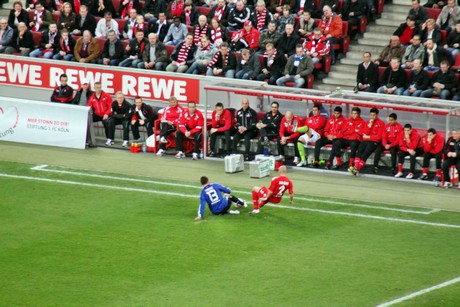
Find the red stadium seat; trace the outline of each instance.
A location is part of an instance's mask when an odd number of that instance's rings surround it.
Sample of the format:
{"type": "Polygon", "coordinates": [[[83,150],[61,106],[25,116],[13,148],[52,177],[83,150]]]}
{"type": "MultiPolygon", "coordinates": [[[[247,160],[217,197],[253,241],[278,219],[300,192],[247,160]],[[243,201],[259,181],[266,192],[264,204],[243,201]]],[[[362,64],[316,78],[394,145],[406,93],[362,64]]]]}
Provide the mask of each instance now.
{"type": "MultiPolygon", "coordinates": [[[[460,69],[460,53],[457,53],[456,56],[454,63],[452,66],[452,69],[456,70],[460,69]]],[[[458,73],[457,76],[460,76],[458,73]]]]}
{"type": "Polygon", "coordinates": [[[196,7],[199,12],[200,15],[204,15],[206,16],[210,13],[211,9],[212,8],[206,7],[198,6],[196,7]]]}
{"type": "Polygon", "coordinates": [[[32,33],[35,46],[39,47],[41,38],[42,38],[43,34],[42,32],[31,31],[32,33]]]}
{"type": "Polygon", "coordinates": [[[170,45],[166,45],[166,47],[168,58],[170,57],[176,46],[170,45]]]}
{"type": "Polygon", "coordinates": [[[436,20],[437,20],[438,17],[441,11],[441,9],[431,8],[426,8],[426,10],[428,14],[428,18],[430,18],[436,20]]]}

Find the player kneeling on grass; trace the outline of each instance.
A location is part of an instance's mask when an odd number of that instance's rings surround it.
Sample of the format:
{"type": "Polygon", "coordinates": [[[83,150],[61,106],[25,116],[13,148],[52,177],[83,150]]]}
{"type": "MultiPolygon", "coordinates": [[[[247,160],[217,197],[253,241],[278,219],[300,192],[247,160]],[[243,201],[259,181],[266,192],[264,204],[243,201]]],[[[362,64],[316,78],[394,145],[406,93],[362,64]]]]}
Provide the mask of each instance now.
{"type": "Polygon", "coordinates": [[[299,166],[306,166],[307,164],[306,156],[305,151],[305,146],[309,144],[315,144],[315,142],[319,140],[321,136],[315,131],[307,126],[302,126],[304,127],[299,127],[294,130],[297,132],[303,133],[298,139],[297,145],[296,145],[298,149],[301,161],[296,165],[299,166]]]}
{"type": "Polygon", "coordinates": [[[247,205],[245,201],[230,194],[231,190],[228,188],[217,183],[209,183],[209,179],[205,176],[202,176],[200,180],[203,187],[200,196],[200,205],[198,211],[198,215],[195,219],[195,221],[202,220],[204,216],[204,212],[206,204],[208,204],[209,208],[212,213],[216,215],[229,213],[230,214],[237,214],[241,213],[237,210],[229,210],[232,204],[235,203],[236,208],[247,207],[247,205]]]}
{"type": "Polygon", "coordinates": [[[290,200],[290,204],[293,205],[293,185],[290,179],[286,176],[287,170],[286,166],[281,166],[278,172],[280,176],[272,178],[271,184],[269,188],[265,187],[261,187],[255,186],[252,189],[252,196],[254,205],[254,209],[249,213],[254,214],[259,213],[261,207],[263,207],[267,202],[278,204],[281,200],[285,192],[289,190],[290,200]]]}

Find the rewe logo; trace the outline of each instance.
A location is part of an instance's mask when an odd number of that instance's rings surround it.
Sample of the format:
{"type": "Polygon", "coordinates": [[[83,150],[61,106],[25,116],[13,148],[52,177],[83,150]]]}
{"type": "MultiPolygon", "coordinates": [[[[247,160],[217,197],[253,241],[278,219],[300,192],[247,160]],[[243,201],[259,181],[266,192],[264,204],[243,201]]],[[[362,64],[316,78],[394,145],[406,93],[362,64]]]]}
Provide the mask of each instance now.
{"type": "Polygon", "coordinates": [[[14,134],[14,129],[16,128],[19,121],[19,113],[18,109],[14,106],[4,108],[0,107],[0,139],[6,137],[6,136],[14,134]]]}

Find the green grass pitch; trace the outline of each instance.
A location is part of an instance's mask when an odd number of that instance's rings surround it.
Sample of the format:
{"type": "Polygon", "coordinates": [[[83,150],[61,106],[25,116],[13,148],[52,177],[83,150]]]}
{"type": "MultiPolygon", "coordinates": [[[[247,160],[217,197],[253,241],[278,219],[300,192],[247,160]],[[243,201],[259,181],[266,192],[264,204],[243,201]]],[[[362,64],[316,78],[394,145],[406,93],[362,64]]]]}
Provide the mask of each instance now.
{"type": "MultiPolygon", "coordinates": [[[[258,216],[249,216],[244,208],[239,216],[211,216],[207,209],[204,222],[193,222],[197,210],[200,186],[154,179],[49,167],[32,171],[33,165],[0,162],[0,306],[374,306],[441,283],[460,276],[460,213],[336,199],[312,198],[297,191],[293,208],[288,208],[288,197],[278,206],[264,207],[258,216]]],[[[460,306],[460,284],[457,283],[404,301],[401,306],[460,306]]],[[[238,189],[234,194],[250,201],[249,187],[245,190],[238,189]]]]}

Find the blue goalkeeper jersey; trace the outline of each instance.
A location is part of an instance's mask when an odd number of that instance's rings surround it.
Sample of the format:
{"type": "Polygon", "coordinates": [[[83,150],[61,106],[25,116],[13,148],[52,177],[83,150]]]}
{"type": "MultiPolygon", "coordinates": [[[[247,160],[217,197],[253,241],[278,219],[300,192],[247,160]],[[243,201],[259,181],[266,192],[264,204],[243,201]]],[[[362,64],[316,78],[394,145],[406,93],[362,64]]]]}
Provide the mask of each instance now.
{"type": "Polygon", "coordinates": [[[218,214],[224,211],[228,206],[228,199],[224,197],[223,193],[231,193],[230,189],[217,183],[210,183],[203,188],[200,195],[200,206],[198,211],[198,215],[202,217],[203,216],[206,204],[208,204],[210,211],[214,214],[218,214]]]}

